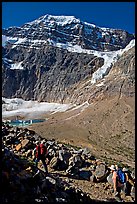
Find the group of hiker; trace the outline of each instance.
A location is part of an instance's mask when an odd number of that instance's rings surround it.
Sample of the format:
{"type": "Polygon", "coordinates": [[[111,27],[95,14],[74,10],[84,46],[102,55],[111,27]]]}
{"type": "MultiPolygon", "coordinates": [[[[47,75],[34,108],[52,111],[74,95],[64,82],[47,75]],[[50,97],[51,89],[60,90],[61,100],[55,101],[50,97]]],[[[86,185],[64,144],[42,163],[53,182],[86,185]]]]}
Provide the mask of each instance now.
{"type": "MultiPolygon", "coordinates": [[[[111,173],[107,178],[107,180],[109,180],[111,175],[112,185],[113,183],[113,189],[114,195],[120,198],[121,198],[121,191],[123,191],[125,195],[129,195],[131,191],[131,186],[134,186],[134,181],[130,178],[130,174],[128,173],[128,169],[124,168],[122,169],[116,165],[111,165],[109,168],[111,173]]],[[[63,168],[66,167],[65,170],[66,168],[66,173],[68,173],[72,171],[76,173],[78,172],[77,170],[82,166],[81,161],[82,163],[82,159],[80,159],[80,155],[78,155],[71,157],[67,162],[67,159],[65,159],[65,150],[62,148],[64,147],[60,147],[58,154],[58,165],[56,166],[63,166],[63,168]],[[68,166],[70,167],[67,168],[67,165],[68,166]]],[[[36,166],[38,166],[38,162],[41,160],[43,164],[44,170],[46,175],[48,174],[48,170],[47,165],[50,161],[47,147],[46,146],[44,143],[44,141],[38,142],[37,140],[36,145],[36,146],[34,150],[36,166]]],[[[66,158],[68,158],[67,156],[66,158]]]]}
{"type": "Polygon", "coordinates": [[[111,171],[111,173],[107,178],[108,181],[109,179],[109,177],[112,176],[113,188],[114,195],[120,198],[121,200],[121,192],[124,192],[125,196],[126,196],[130,195],[131,187],[132,186],[134,186],[134,181],[131,179],[128,169],[124,167],[123,169],[121,168],[117,165],[112,165],[109,167],[111,171]]]}

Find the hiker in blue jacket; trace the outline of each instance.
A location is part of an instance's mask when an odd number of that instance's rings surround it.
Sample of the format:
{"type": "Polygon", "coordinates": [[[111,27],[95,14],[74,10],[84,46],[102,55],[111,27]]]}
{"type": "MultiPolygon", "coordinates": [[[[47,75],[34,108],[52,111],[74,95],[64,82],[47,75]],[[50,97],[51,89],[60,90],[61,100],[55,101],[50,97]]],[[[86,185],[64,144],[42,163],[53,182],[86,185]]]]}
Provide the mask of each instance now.
{"type": "Polygon", "coordinates": [[[120,167],[119,169],[117,166],[113,165],[112,164],[110,168],[112,175],[113,184],[114,192],[114,196],[119,197],[121,200],[121,194],[120,196],[121,191],[124,191],[125,193],[126,183],[125,176],[124,176],[124,172],[121,172],[120,167]],[[122,178],[121,177],[123,176],[124,177],[122,181],[122,178]],[[121,176],[120,174],[121,173],[121,176]]]}

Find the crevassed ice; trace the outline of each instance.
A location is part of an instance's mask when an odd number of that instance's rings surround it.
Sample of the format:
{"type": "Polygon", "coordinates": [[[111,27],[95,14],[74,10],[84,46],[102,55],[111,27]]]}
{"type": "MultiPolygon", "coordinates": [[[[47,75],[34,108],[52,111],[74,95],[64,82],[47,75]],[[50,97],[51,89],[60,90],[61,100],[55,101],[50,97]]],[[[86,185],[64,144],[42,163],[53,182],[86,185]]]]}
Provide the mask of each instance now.
{"type": "Polygon", "coordinates": [[[99,54],[102,54],[98,52],[98,56],[100,55],[100,56],[104,58],[104,65],[95,72],[93,73],[91,81],[92,84],[96,83],[97,81],[101,79],[106,75],[108,74],[109,70],[110,70],[112,65],[117,61],[118,57],[122,55],[125,51],[127,51],[133,47],[134,45],[135,47],[135,39],[131,40],[129,44],[123,49],[117,50],[119,51],[108,52],[104,52],[104,55],[101,55],[99,54]]]}

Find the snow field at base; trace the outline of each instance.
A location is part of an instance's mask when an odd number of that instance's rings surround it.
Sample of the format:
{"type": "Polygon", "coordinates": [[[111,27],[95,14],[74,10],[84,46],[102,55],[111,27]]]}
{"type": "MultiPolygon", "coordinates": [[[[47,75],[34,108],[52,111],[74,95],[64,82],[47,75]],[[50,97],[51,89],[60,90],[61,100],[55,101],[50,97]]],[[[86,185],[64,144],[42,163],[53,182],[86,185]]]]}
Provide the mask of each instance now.
{"type": "Polygon", "coordinates": [[[15,116],[17,115],[24,116],[28,114],[33,114],[40,115],[42,113],[46,113],[50,112],[54,113],[59,112],[63,112],[75,106],[76,105],[68,104],[50,103],[45,102],[31,101],[26,101],[22,99],[18,98],[9,99],[2,97],[2,101],[6,102],[3,104],[2,105],[2,117],[15,116]]]}
{"type": "Polygon", "coordinates": [[[30,100],[31,101],[26,101],[20,98],[7,99],[7,98],[2,97],[2,101],[4,102],[2,105],[2,117],[8,117],[21,115],[19,116],[29,116],[27,115],[34,117],[34,116],[38,117],[42,114],[48,113],[49,114],[53,114],[59,112],[71,111],[79,109],[81,113],[85,109],[90,105],[87,101],[80,105],[72,104],[67,104],[51,103],[34,101],[30,100]]]}

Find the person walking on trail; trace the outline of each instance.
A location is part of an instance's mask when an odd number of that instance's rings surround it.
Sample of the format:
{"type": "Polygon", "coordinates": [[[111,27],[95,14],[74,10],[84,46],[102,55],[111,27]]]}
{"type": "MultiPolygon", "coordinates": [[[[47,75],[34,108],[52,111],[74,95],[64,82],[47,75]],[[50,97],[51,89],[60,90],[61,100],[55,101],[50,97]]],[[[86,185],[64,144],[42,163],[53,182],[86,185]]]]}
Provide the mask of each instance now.
{"type": "Polygon", "coordinates": [[[41,160],[46,174],[47,173],[48,175],[48,170],[47,165],[45,159],[46,161],[46,156],[48,153],[46,146],[45,147],[43,140],[40,144],[37,140],[36,144],[35,153],[36,158],[35,163],[36,161],[36,167],[38,166],[38,162],[41,160]]]}
{"type": "MultiPolygon", "coordinates": [[[[115,165],[111,165],[110,169],[112,174],[113,187],[114,191],[114,195],[121,199],[121,194],[120,196],[121,190],[125,192],[125,187],[126,181],[122,182],[121,182],[118,174],[119,168],[118,169],[115,165]]],[[[122,173],[124,173],[123,171],[122,173]]]]}
{"type": "Polygon", "coordinates": [[[130,174],[128,169],[124,167],[122,170],[125,174],[126,176],[126,182],[125,195],[127,195],[127,196],[131,194],[131,189],[133,185],[134,187],[134,182],[130,174]]]}

